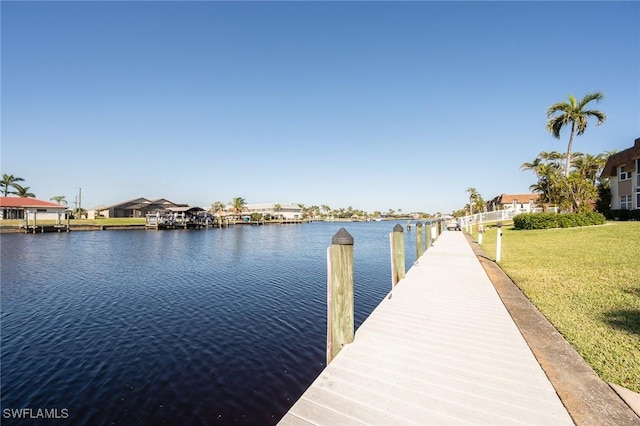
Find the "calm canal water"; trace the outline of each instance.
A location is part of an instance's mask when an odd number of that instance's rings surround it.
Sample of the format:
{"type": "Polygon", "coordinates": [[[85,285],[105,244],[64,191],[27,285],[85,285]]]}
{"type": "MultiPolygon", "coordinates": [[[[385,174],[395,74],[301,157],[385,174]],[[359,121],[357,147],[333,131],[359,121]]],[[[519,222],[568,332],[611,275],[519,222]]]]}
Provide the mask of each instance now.
{"type": "MultiPolygon", "coordinates": [[[[124,231],[82,232],[36,235],[10,234],[1,235],[1,380],[3,424],[15,424],[5,416],[6,409],[65,409],[69,417],[52,424],[96,425],[183,424],[275,424],[325,366],[326,324],[326,250],[333,236],[342,225],[355,237],[355,321],[358,327],[390,289],[389,233],[395,223],[317,223],[300,225],[238,226],[234,228],[185,231],[124,231]]],[[[405,232],[407,268],[415,258],[415,234],[405,232]]]]}

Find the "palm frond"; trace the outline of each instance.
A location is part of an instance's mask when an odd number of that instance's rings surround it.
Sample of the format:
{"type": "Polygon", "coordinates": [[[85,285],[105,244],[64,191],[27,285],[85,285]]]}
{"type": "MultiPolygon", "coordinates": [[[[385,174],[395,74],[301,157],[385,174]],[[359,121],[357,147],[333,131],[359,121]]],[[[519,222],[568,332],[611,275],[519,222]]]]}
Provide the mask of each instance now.
{"type": "Polygon", "coordinates": [[[574,121],[576,129],[576,134],[578,135],[582,135],[585,131],[587,127],[588,123],[588,116],[587,116],[583,113],[578,113],[580,114],[575,114],[575,117],[573,121],[574,121]]]}
{"type": "Polygon", "coordinates": [[[606,114],[598,110],[587,110],[583,112],[586,116],[592,117],[596,117],[597,121],[596,125],[598,126],[602,124],[606,121],[606,114]]]}
{"type": "Polygon", "coordinates": [[[553,118],[547,123],[546,128],[555,138],[559,139],[561,130],[567,122],[567,114],[561,115],[553,118]]]}
{"type": "Polygon", "coordinates": [[[604,95],[600,92],[593,92],[586,95],[582,98],[580,102],[577,106],[580,110],[584,108],[588,103],[594,101],[599,102],[604,99],[604,95]]]}
{"type": "Polygon", "coordinates": [[[547,119],[551,117],[555,114],[559,112],[566,113],[566,112],[571,110],[572,109],[571,105],[565,102],[560,102],[550,106],[547,110],[546,115],[547,119]]]}

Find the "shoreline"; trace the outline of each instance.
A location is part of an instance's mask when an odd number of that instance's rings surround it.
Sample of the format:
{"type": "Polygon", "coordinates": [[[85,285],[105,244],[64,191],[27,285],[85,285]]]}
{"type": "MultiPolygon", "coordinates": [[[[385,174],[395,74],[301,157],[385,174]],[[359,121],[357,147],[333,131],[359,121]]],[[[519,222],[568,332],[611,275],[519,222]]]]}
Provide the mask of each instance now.
{"type": "MultiPolygon", "coordinates": [[[[150,227],[145,223],[113,223],[101,224],[97,221],[93,223],[71,223],[67,231],[67,225],[63,223],[57,224],[49,223],[37,224],[37,229],[34,233],[30,224],[29,228],[29,232],[26,231],[24,223],[2,224],[0,220],[0,234],[35,233],[69,232],[84,231],[125,230],[138,230],[155,229],[154,227],[150,227]]],[[[323,218],[319,219],[294,219],[278,221],[248,221],[250,222],[238,221],[232,222],[222,227],[235,226],[251,226],[274,225],[302,224],[316,222],[347,223],[358,223],[404,221],[408,221],[415,223],[422,221],[426,221],[429,219],[401,218],[383,218],[380,220],[356,220],[349,218],[334,218],[332,219],[323,218]]],[[[190,227],[187,229],[216,228],[220,227],[212,225],[204,227],[190,227]]]]}

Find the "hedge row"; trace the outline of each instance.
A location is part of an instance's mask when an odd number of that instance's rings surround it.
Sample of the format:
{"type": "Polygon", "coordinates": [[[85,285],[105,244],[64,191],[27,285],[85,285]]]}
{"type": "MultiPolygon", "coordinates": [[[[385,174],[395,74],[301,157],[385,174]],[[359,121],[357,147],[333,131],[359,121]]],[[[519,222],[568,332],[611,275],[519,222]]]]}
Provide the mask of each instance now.
{"type": "Polygon", "coordinates": [[[527,213],[516,215],[513,219],[515,228],[528,230],[539,229],[562,228],[596,225],[604,224],[606,221],[605,216],[597,212],[575,214],[569,213],[565,214],[547,213],[527,213]]]}
{"type": "Polygon", "coordinates": [[[635,210],[609,210],[604,212],[605,217],[609,220],[616,220],[627,221],[631,220],[640,221],[640,209],[635,210]]]}

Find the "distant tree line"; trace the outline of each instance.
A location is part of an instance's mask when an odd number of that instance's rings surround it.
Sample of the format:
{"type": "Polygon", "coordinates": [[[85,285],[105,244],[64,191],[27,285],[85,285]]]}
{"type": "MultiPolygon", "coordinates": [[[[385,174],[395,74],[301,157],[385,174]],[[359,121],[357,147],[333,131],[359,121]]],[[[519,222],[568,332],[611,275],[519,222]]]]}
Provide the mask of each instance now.
{"type": "MultiPolygon", "coordinates": [[[[296,203],[301,208],[303,217],[313,219],[326,219],[330,218],[337,219],[347,219],[351,218],[364,219],[372,219],[385,217],[402,218],[417,216],[423,218],[428,218],[433,216],[427,213],[421,212],[408,214],[404,214],[402,209],[390,209],[385,213],[379,211],[375,211],[371,213],[360,209],[355,209],[351,206],[332,209],[329,205],[324,204],[319,206],[317,205],[307,206],[303,203],[296,203]]],[[[226,211],[239,215],[246,211],[246,200],[241,197],[235,197],[233,200],[226,204],[220,201],[213,202],[208,211],[212,214],[217,214],[226,211]]],[[[280,204],[274,204],[274,210],[278,213],[282,208],[280,204]]],[[[436,215],[440,215],[439,211],[436,215]]]]}

